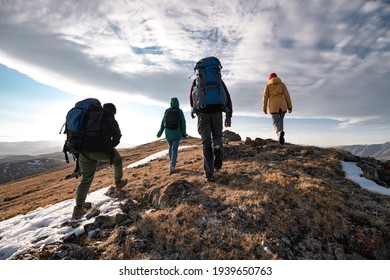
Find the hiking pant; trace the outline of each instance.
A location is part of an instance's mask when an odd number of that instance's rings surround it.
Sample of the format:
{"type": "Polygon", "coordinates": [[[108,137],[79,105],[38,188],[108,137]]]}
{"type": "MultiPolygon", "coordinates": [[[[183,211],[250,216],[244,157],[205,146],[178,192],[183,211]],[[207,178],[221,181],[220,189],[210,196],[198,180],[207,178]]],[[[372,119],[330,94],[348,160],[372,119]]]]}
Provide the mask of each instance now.
{"type": "Polygon", "coordinates": [[[278,136],[280,132],[284,130],[284,120],[285,112],[280,112],[278,113],[272,113],[273,128],[275,129],[276,134],[278,134],[278,136]]]}
{"type": "Polygon", "coordinates": [[[223,129],[222,112],[208,113],[204,113],[198,112],[198,132],[201,136],[203,148],[204,168],[205,174],[207,178],[212,178],[214,171],[214,156],[213,149],[218,146],[223,152],[222,129],[223,129]]]}
{"type": "MultiPolygon", "coordinates": [[[[80,183],[77,189],[76,204],[78,206],[82,206],[86,199],[87,195],[95,174],[99,161],[106,162],[110,162],[111,160],[110,155],[106,153],[102,152],[92,152],[90,153],[80,153],[79,157],[79,161],[82,178],[80,183]]],[[[123,175],[122,158],[116,149],[114,149],[113,166],[114,164],[114,174],[115,182],[120,181],[123,175]]]]}
{"type": "Polygon", "coordinates": [[[172,140],[167,140],[167,141],[169,145],[169,151],[170,167],[176,167],[176,163],[178,154],[178,148],[180,143],[180,139],[176,139],[172,140]]]}

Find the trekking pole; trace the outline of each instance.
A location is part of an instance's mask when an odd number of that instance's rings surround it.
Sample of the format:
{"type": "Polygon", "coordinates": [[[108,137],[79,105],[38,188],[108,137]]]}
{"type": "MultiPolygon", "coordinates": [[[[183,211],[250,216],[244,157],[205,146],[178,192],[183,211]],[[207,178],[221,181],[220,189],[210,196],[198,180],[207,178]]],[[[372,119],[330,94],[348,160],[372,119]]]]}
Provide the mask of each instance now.
{"type": "Polygon", "coordinates": [[[195,67],[194,69],[194,73],[187,78],[190,79],[196,72],[195,67]]]}
{"type": "MultiPolygon", "coordinates": [[[[65,125],[65,123],[64,123],[61,128],[59,134],[61,134],[63,129],[65,125]]],[[[65,134],[65,131],[64,132],[65,134]]]]}

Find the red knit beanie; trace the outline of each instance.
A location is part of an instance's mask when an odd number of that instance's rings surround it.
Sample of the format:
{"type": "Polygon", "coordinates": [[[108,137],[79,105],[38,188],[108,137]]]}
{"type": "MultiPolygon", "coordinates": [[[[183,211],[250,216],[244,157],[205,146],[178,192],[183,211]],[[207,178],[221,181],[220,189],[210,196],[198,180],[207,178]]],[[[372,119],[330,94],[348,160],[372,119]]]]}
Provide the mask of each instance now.
{"type": "Polygon", "coordinates": [[[277,77],[277,74],[275,73],[271,73],[268,78],[268,80],[270,80],[275,77],[277,77]]]}

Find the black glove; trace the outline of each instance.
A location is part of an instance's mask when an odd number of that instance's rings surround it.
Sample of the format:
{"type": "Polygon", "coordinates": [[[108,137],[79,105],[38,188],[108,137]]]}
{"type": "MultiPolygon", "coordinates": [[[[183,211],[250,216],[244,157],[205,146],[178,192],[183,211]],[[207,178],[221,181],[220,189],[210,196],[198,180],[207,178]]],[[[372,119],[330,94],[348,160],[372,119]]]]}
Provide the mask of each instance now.
{"type": "Polygon", "coordinates": [[[231,127],[231,117],[229,116],[228,115],[225,119],[225,127],[231,127]]]}
{"type": "Polygon", "coordinates": [[[193,119],[196,117],[197,113],[196,109],[194,108],[192,108],[191,113],[192,120],[193,119]]]}

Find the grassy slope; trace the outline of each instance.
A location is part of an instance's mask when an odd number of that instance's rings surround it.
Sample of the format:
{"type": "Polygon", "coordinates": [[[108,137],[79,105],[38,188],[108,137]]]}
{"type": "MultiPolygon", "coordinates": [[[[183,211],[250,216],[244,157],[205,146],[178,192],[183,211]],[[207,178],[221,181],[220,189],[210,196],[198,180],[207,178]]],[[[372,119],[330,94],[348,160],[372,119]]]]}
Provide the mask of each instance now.
{"type": "MultiPolygon", "coordinates": [[[[186,139],[181,145],[197,145],[192,149],[179,152],[178,173],[168,176],[168,158],[157,159],[141,167],[125,170],[124,175],[130,181],[125,190],[125,197],[138,202],[131,207],[126,208],[126,212],[131,218],[131,222],[103,231],[93,239],[81,237],[74,241],[86,251],[97,253],[80,255],[76,258],[107,259],[365,259],[385,259],[390,257],[390,198],[366,191],[345,178],[339,160],[352,157],[348,152],[287,144],[282,147],[270,139],[256,143],[231,142],[225,146],[226,157],[222,170],[216,174],[216,182],[208,183],[203,180],[203,163],[200,139],[186,139]]],[[[74,167],[37,177],[11,184],[0,187],[0,209],[2,219],[27,212],[38,207],[74,197],[77,179],[62,180],[74,167]],[[6,196],[14,199],[4,202],[6,196]]],[[[166,148],[166,141],[159,141],[122,151],[124,166],[166,148]]],[[[108,167],[97,172],[91,191],[112,184],[112,168],[108,167]]],[[[37,258],[49,257],[38,252],[37,258]]]]}

